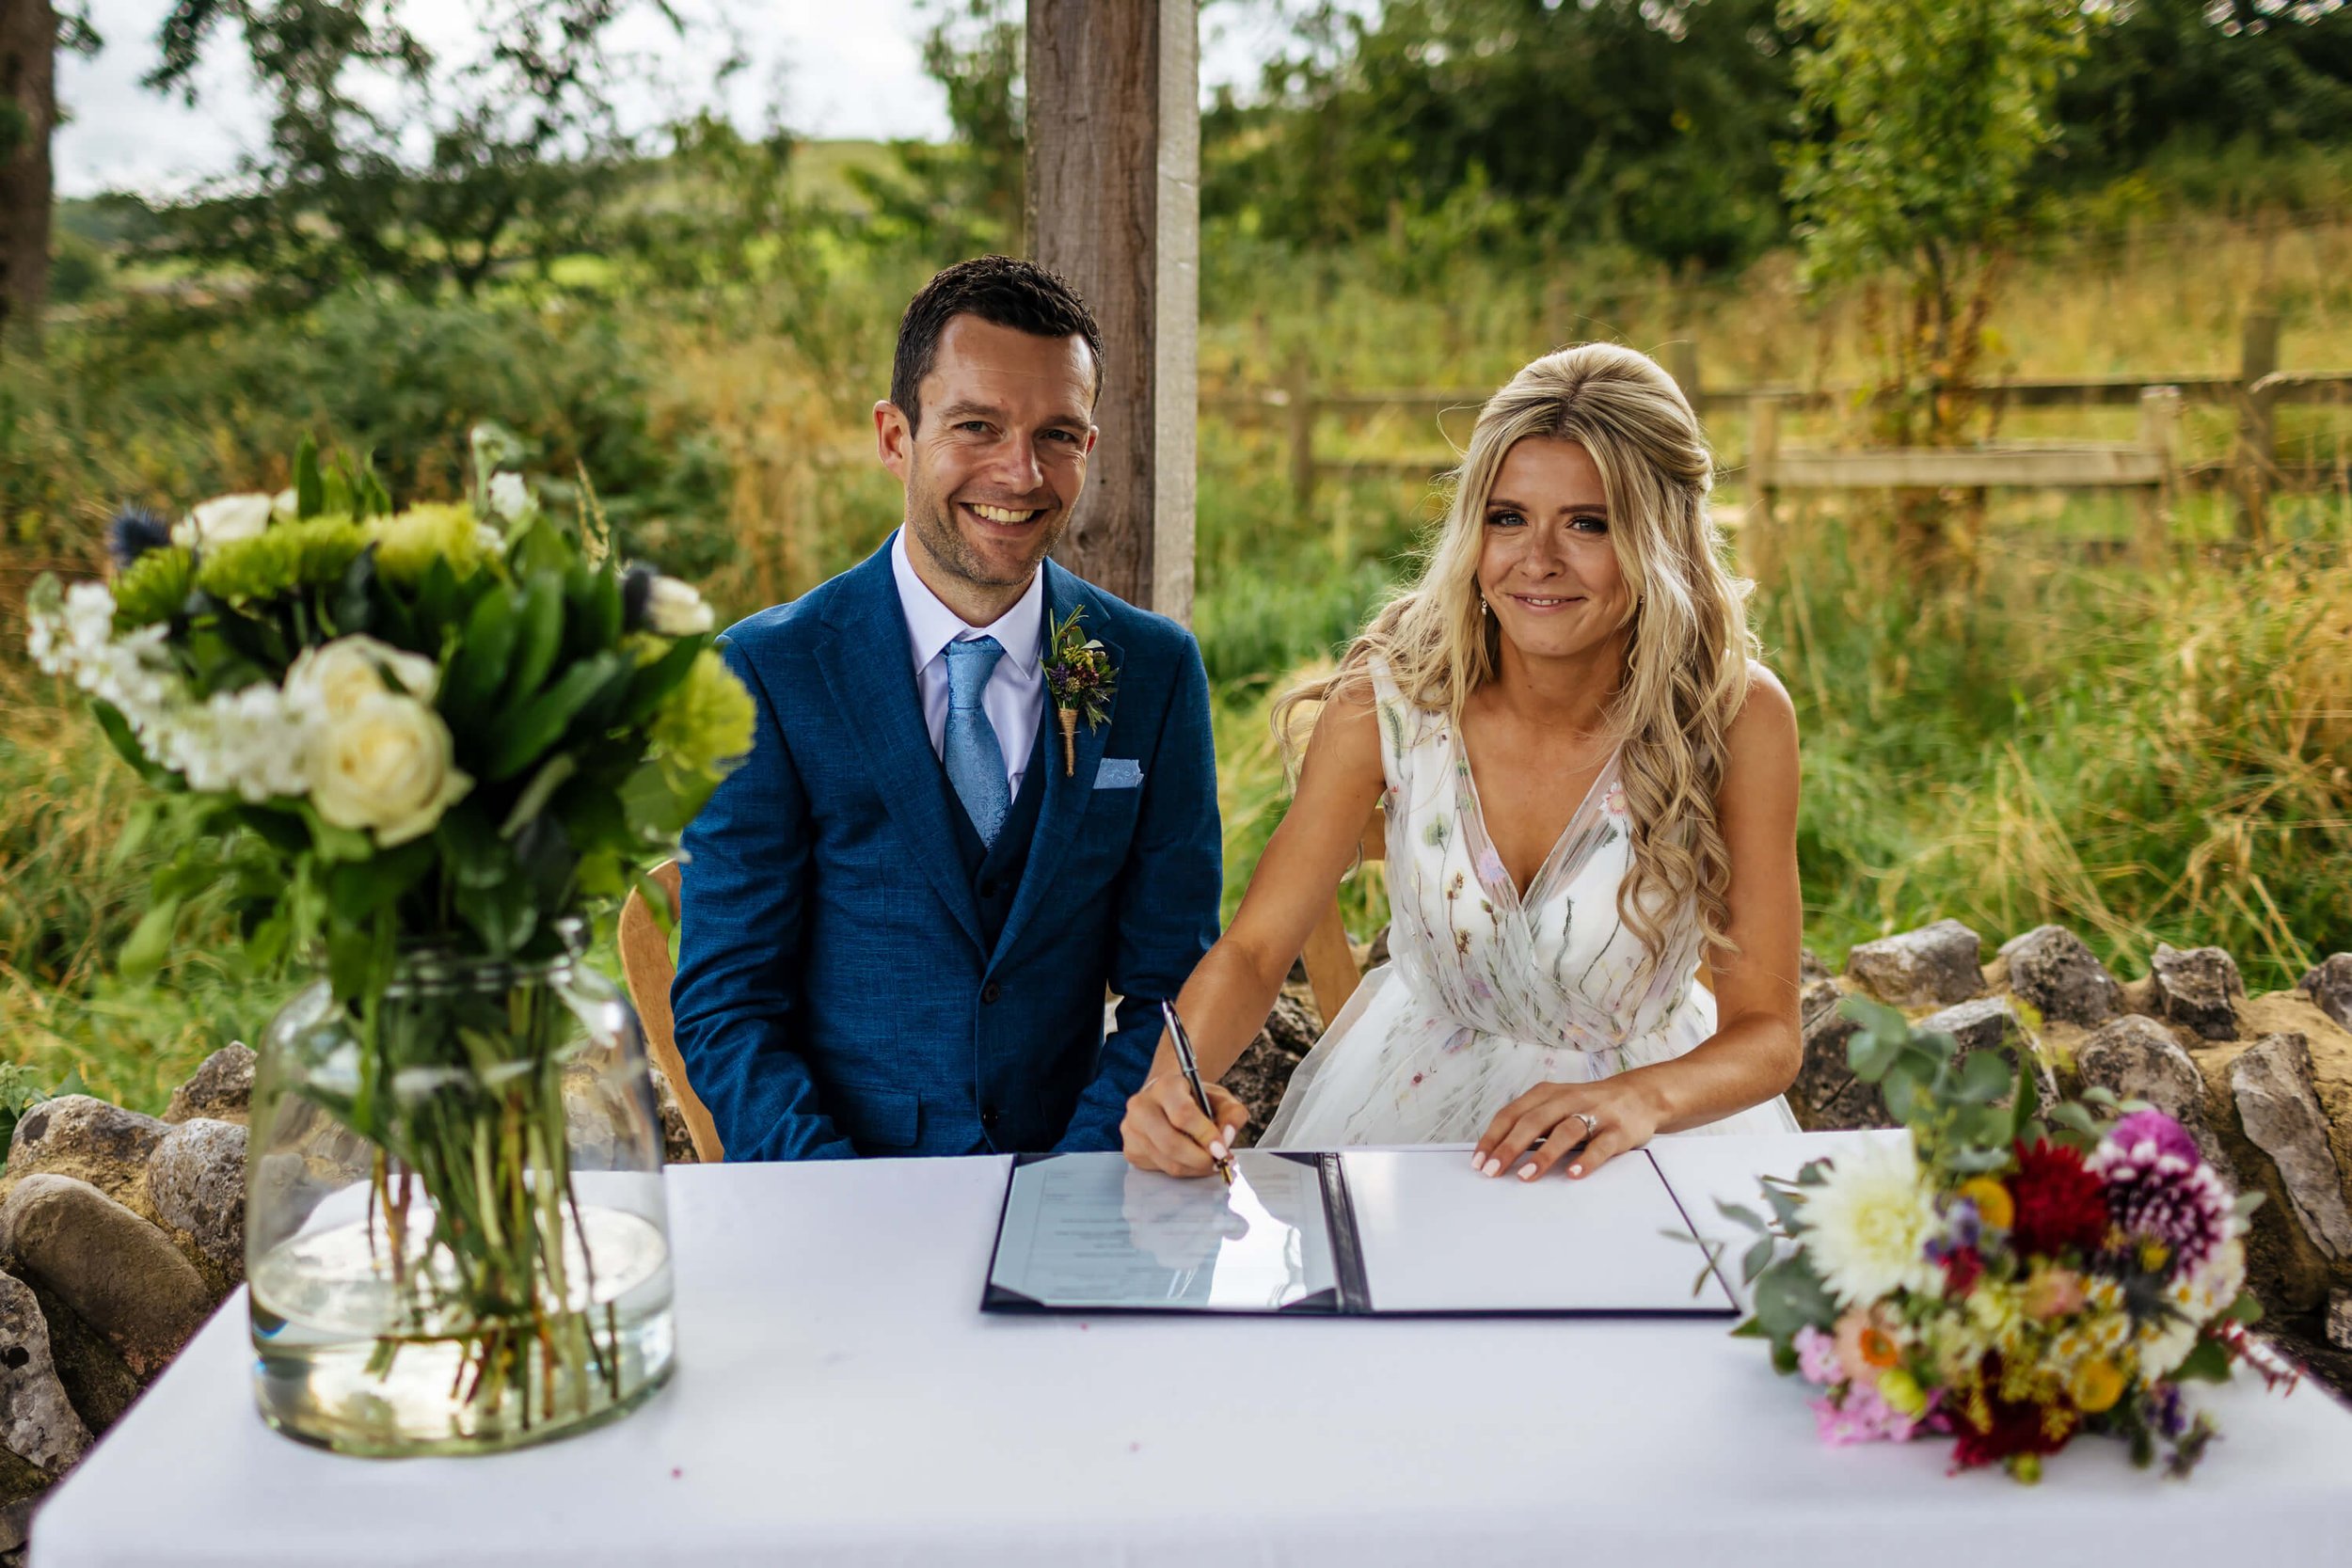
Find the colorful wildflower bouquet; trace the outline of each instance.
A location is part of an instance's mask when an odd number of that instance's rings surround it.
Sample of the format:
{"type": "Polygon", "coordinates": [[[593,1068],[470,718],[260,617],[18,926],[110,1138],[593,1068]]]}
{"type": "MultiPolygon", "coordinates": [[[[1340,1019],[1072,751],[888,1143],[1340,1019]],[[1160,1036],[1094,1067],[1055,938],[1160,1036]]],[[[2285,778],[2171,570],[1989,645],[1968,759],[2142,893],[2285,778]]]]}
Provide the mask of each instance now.
{"type": "Polygon", "coordinates": [[[2169,1474],[2186,1475],[2215,1433],[2208,1417],[2187,1410],[2184,1384],[2227,1380],[2242,1359],[2274,1382],[2293,1378],[2291,1368],[2244,1332],[2260,1309],[2245,1287],[2244,1229],[2260,1195],[2235,1197],[2182,1125],[2165,1113],[2092,1089],[2041,1115],[2029,1065],[1994,1050],[1961,1054],[1948,1035],[1915,1032],[1895,1009],[1850,997],[1842,1006],[1862,1027],[1848,1046],[1856,1077],[1876,1085],[1911,1138],[1879,1141],[1764,1184],[1770,1219],[1728,1203],[1722,1212],[1757,1233],[1741,1266],[1753,1291],[1752,1316],[1735,1332],[1770,1340],[1775,1369],[1812,1384],[1820,1436],[1832,1444],[1950,1435],[1955,1470],[2000,1463],[2020,1481],[2038,1480],[2042,1461],[2084,1431],[2122,1437],[2143,1466],[2164,1450],[2169,1474]]]}
{"type": "Polygon", "coordinates": [[[590,1416],[625,1395],[624,1334],[606,1304],[621,1267],[575,1195],[573,1170],[660,1162],[642,1146],[652,1104],[626,1006],[575,968],[586,919],[664,853],[753,738],[752,701],[711,644],[712,613],[690,586],[616,559],[585,479],[578,519],[547,511],[507,462],[511,440],[486,426],[474,432],[475,477],[469,500],[396,510],[368,467],[323,468],[306,442],[287,493],[218,498],[176,524],[135,511],[116,519],[112,582],[39,583],[28,618],[33,658],[86,689],[112,743],[151,786],[128,832],[172,849],[120,960],[127,974],[155,970],[187,898],[226,885],[255,969],[309,964],[324,975],[282,1012],[264,1046],[254,1115],[250,1192],[247,1260],[262,1361],[326,1343],[325,1329],[285,1330],[272,1304],[334,1298],[336,1331],[359,1334],[370,1378],[335,1384],[365,1431],[317,1404],[265,1413],[291,1431],[366,1451],[402,1451],[395,1364],[457,1407],[424,1437],[452,1452],[551,1424],[564,1404],[590,1416]],[[321,1267],[331,1244],[290,1240],[340,1185],[365,1183],[366,1217],[327,1287],[272,1271],[321,1267]],[[602,1145],[581,1143],[589,1091],[615,1108],[602,1145]]]}

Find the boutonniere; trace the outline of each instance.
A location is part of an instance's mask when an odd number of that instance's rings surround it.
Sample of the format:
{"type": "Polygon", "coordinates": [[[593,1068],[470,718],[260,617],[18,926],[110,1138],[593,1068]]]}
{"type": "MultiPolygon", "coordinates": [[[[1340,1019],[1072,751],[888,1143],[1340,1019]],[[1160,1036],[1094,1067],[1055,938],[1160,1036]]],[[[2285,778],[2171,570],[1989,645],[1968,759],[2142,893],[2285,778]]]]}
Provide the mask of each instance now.
{"type": "Polygon", "coordinates": [[[1063,743],[1066,777],[1074,774],[1076,725],[1083,715],[1089,732],[1107,721],[1109,703],[1115,694],[1118,673],[1101,641],[1086,637],[1078,627],[1085,612],[1082,607],[1073,607],[1066,618],[1053,626],[1045,675],[1055,706],[1063,743]]]}

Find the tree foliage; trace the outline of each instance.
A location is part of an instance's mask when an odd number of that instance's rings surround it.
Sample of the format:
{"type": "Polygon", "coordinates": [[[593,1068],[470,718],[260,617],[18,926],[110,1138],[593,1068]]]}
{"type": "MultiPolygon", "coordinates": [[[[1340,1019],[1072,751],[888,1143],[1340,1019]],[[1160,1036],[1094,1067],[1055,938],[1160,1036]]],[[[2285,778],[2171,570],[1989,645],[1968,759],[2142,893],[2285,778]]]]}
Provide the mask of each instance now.
{"type": "Polygon", "coordinates": [[[1295,46],[1267,65],[1257,103],[1219,102],[1204,125],[1204,213],[1301,244],[1329,244],[1454,211],[1445,226],[1494,247],[1547,239],[1608,238],[1670,261],[1716,265],[1747,260],[1782,231],[1772,139],[1785,129],[1792,101],[1787,53],[1769,0],[1392,0],[1376,13],[1326,0],[1298,18],[1295,46]]]}
{"type": "Polygon", "coordinates": [[[612,52],[614,24],[628,11],[649,8],[683,27],[668,0],[485,0],[476,9],[479,48],[464,58],[440,58],[400,22],[397,0],[176,0],[160,31],[161,60],[148,83],[196,98],[195,68],[223,32],[236,30],[270,108],[266,145],[237,171],[177,214],[190,247],[200,256],[239,263],[303,295],[314,296],[355,277],[387,277],[423,298],[450,285],[470,293],[505,262],[545,262],[578,245],[622,180],[636,147],[612,100],[612,86],[635,63],[612,52]]]}

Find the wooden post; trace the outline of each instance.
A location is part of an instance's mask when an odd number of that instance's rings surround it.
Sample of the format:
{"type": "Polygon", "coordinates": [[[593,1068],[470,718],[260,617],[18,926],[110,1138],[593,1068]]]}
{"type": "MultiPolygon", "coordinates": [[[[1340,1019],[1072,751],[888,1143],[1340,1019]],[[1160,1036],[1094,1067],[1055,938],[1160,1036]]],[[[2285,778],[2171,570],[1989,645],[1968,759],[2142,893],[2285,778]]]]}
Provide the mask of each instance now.
{"type": "Polygon", "coordinates": [[[2135,553],[2141,567],[2153,570],[2162,565],[2169,556],[2171,516],[2178,487],[2177,436],[2182,396],[2176,387],[2150,387],[2142,390],[2140,404],[2140,444],[2159,458],[2163,478],[2158,485],[2141,491],[2139,526],[2135,553]]]}
{"type": "Polygon", "coordinates": [[[1779,402],[1768,396],[1749,400],[1749,448],[1747,468],[1748,503],[1737,544],[1740,569],[1754,580],[1764,581],[1768,571],[1775,570],[1774,470],[1778,448],[1779,402]]]}
{"type": "Polygon", "coordinates": [[[1301,520],[1311,513],[1316,483],[1313,440],[1316,409],[1311,382],[1311,363],[1303,350],[1295,355],[1286,368],[1284,382],[1289,445],[1290,475],[1295,510],[1301,520]]]}
{"type": "Polygon", "coordinates": [[[38,355],[49,276],[53,202],[52,133],[56,119],[55,59],[58,42],[59,18],[49,0],[0,0],[0,116],[13,119],[13,135],[0,135],[0,351],[38,355]]]}
{"type": "Polygon", "coordinates": [[[1086,494],[1057,553],[1068,568],[1125,599],[1188,621],[1193,596],[1198,401],[1199,144],[1197,0],[1122,0],[1115,6],[1074,0],[1028,0],[1026,14],[1026,223],[1029,254],[1070,282],[1094,311],[1106,340],[1095,449],[1086,494]]]}
{"type": "Polygon", "coordinates": [[[2238,392],[2240,418],[2233,475],[2240,503],[2240,533],[2249,540],[2259,541],[2266,537],[2266,500],[2275,456],[2275,391],[2255,392],[2256,383],[2279,369],[2279,320],[2274,312],[2263,310],[2249,314],[2243,322],[2241,367],[2238,392]]]}
{"type": "Polygon", "coordinates": [[[1701,399],[1699,358],[1695,341],[1685,336],[1665,343],[1661,364],[1676,382],[1695,412],[1699,406],[1701,399]]]}

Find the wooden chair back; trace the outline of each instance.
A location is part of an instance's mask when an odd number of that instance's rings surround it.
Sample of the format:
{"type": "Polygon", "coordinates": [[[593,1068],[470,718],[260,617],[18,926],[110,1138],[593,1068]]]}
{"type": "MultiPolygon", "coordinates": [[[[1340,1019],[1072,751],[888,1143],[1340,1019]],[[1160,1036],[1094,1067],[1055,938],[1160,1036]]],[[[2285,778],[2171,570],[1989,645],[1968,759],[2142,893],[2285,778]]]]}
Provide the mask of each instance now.
{"type": "Polygon", "coordinates": [[[617,942],[627,988],[642,1025],[650,1060],[661,1070],[677,1098],[696,1153],[705,1164],[723,1161],[723,1146],[709,1114],[692,1087],[675,1044],[670,991],[675,974],[667,932],[678,916],[680,875],[676,862],[671,859],[655,867],[648,879],[666,898],[669,920],[658,921],[641,888],[630,891],[618,920],[617,942]]]}
{"type": "MultiPolygon", "coordinates": [[[[1308,939],[1300,955],[1312,995],[1327,1030],[1362,980],[1343,923],[1337,894],[1308,939]]],[[[1385,856],[1385,830],[1382,813],[1375,809],[1361,832],[1359,846],[1363,863],[1381,862],[1385,856]]]]}

